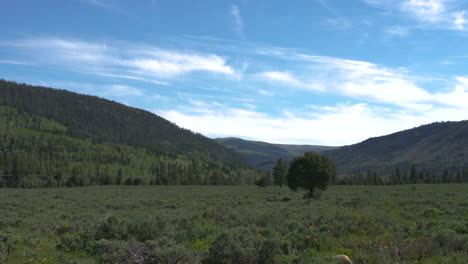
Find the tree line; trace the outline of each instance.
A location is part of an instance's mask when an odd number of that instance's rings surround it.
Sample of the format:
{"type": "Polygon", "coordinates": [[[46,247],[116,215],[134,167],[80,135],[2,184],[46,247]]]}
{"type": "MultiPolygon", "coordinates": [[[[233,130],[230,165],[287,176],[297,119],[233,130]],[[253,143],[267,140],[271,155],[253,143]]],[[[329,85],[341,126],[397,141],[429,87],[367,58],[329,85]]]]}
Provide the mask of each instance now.
{"type": "MultiPolygon", "coordinates": [[[[358,172],[349,174],[339,175],[337,176],[335,172],[331,174],[327,184],[334,185],[391,185],[414,184],[429,184],[452,183],[468,183],[468,168],[455,169],[451,170],[445,169],[443,173],[439,173],[423,168],[418,168],[414,163],[408,171],[397,167],[392,171],[385,173],[387,174],[378,173],[369,169],[366,173],[358,172]]],[[[281,186],[288,185],[287,178],[289,170],[289,165],[287,161],[283,159],[278,159],[275,164],[271,172],[267,172],[255,183],[260,186],[276,185],[281,186]]]]}
{"type": "Polygon", "coordinates": [[[458,168],[450,170],[446,169],[441,173],[436,172],[425,168],[419,168],[415,165],[412,165],[410,169],[403,170],[399,167],[395,167],[393,171],[385,173],[378,173],[369,169],[366,173],[359,172],[345,175],[343,175],[337,180],[336,184],[345,185],[389,185],[412,184],[428,184],[451,183],[468,183],[468,168],[458,168]]]}

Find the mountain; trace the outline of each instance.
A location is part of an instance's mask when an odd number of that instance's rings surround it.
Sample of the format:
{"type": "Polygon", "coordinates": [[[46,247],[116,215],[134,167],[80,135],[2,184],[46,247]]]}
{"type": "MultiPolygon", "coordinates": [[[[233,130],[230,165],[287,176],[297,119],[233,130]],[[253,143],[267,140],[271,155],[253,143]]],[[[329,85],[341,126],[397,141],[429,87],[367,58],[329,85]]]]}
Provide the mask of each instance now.
{"type": "MultiPolygon", "coordinates": [[[[152,113],[93,96],[83,95],[63,90],[35,86],[0,80],[0,177],[11,186],[11,180],[19,177],[46,180],[50,183],[52,177],[55,184],[59,184],[59,178],[66,182],[76,176],[80,178],[83,184],[116,183],[118,174],[124,180],[139,177],[142,183],[179,184],[225,184],[252,183],[257,174],[248,162],[235,152],[202,135],[183,129],[168,121],[152,113]]],[[[19,185],[35,185],[25,181],[19,185]]]]}
{"type": "Polygon", "coordinates": [[[337,147],[309,145],[298,145],[274,144],[257,141],[250,141],[232,137],[230,138],[217,138],[216,141],[239,153],[252,164],[262,170],[270,170],[279,158],[288,160],[294,157],[309,151],[320,153],[327,150],[335,149],[337,147]]]}
{"type": "Polygon", "coordinates": [[[439,122],[430,124],[380,137],[370,138],[360,143],[342,147],[338,149],[323,152],[322,154],[330,158],[334,161],[338,174],[348,174],[363,172],[370,170],[379,173],[387,174],[394,171],[397,167],[408,172],[413,165],[428,172],[440,174],[445,171],[457,171],[468,167],[468,121],[461,121],[459,122],[439,122]]]}

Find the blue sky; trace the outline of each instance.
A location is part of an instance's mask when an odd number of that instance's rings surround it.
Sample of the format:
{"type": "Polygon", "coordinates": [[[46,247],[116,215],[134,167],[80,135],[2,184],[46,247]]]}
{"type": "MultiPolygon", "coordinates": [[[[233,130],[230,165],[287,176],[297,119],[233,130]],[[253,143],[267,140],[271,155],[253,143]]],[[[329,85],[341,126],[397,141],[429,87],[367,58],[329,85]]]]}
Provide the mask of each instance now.
{"type": "Polygon", "coordinates": [[[0,3],[0,78],[64,89],[99,96],[153,112],[181,126],[211,137],[236,137],[278,143],[337,145],[353,144],[366,139],[437,121],[468,120],[468,3],[461,0],[293,0],[289,1],[257,0],[224,1],[214,0],[141,0],[135,1],[101,0],[5,0],[0,3]]]}

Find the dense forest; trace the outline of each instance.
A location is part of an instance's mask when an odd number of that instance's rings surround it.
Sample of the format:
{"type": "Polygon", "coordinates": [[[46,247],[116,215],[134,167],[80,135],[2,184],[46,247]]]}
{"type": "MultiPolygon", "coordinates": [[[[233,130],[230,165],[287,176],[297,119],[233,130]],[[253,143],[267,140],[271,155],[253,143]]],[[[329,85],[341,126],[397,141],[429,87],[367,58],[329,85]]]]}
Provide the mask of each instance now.
{"type": "Polygon", "coordinates": [[[252,184],[260,175],[239,155],[206,137],[181,128],[151,113],[92,96],[81,95],[63,90],[31,86],[1,80],[0,88],[0,185],[6,187],[75,186],[106,184],[252,184]]]}

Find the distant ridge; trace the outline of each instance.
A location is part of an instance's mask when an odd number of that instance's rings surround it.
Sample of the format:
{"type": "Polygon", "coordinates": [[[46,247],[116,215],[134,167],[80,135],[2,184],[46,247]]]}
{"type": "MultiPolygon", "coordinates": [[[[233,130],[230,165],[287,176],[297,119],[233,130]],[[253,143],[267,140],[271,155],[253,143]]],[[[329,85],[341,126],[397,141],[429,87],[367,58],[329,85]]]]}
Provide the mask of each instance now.
{"type": "Polygon", "coordinates": [[[288,160],[305,152],[310,151],[320,153],[327,150],[335,149],[336,147],[311,145],[297,145],[279,144],[275,144],[258,141],[252,141],[231,137],[227,138],[217,138],[216,141],[239,153],[253,165],[262,170],[270,170],[274,165],[277,159],[281,158],[288,160]]]}
{"type": "Polygon", "coordinates": [[[395,170],[396,166],[404,170],[408,170],[413,165],[419,168],[434,173],[441,173],[446,170],[453,171],[468,168],[468,121],[460,121],[458,122],[437,122],[402,131],[385,136],[370,138],[360,143],[342,147],[338,149],[323,152],[322,154],[332,159],[336,165],[338,174],[350,174],[370,170],[379,173],[387,173],[395,170]]]}

